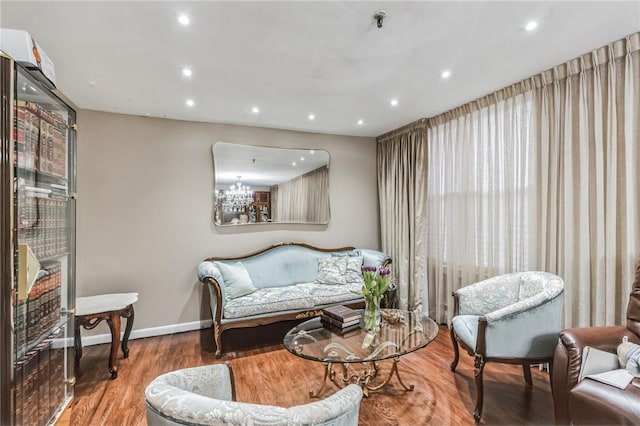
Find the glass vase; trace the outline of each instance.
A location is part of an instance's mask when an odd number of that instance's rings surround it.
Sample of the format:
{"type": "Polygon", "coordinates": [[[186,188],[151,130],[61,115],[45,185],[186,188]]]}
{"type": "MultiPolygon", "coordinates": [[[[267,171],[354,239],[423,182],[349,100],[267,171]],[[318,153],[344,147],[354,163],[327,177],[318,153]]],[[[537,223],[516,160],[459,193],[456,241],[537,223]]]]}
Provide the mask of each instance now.
{"type": "Polygon", "coordinates": [[[380,303],[383,295],[377,297],[373,296],[369,297],[365,297],[365,307],[363,317],[365,330],[376,335],[380,330],[381,316],[380,303]]]}

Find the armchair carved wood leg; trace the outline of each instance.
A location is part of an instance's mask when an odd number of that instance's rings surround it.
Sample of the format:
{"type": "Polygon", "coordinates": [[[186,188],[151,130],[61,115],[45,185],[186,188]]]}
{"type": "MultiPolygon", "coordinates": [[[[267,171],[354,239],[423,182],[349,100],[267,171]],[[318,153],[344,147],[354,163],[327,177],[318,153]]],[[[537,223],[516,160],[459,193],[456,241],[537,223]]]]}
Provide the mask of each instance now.
{"type": "Polygon", "coordinates": [[[450,334],[452,342],[454,353],[454,359],[450,365],[450,367],[451,371],[455,371],[456,368],[459,361],[459,352],[458,343],[456,339],[454,330],[453,325],[452,325],[450,329],[450,334]]]}
{"type": "Polygon", "coordinates": [[[522,364],[525,381],[528,386],[532,386],[532,377],[531,375],[530,364],[522,364]]]}
{"type": "Polygon", "coordinates": [[[480,421],[483,405],[483,371],[485,364],[484,357],[480,354],[475,354],[474,365],[474,371],[476,383],[477,398],[476,407],[473,413],[473,416],[476,423],[480,421]]]}

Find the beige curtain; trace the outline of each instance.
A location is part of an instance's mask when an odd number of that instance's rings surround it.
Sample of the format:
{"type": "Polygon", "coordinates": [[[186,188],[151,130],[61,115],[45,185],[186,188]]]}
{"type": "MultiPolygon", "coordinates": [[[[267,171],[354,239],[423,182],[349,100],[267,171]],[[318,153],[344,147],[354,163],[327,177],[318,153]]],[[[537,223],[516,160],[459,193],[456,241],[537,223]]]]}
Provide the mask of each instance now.
{"type": "Polygon", "coordinates": [[[428,121],[428,230],[424,237],[428,242],[428,276],[429,308],[442,323],[452,318],[451,291],[488,276],[515,270],[540,269],[556,273],[565,279],[565,326],[582,326],[618,324],[624,320],[634,266],[640,256],[640,158],[638,150],[640,130],[640,36],[634,35],[428,121]]]}
{"type": "Polygon", "coordinates": [[[324,223],[328,222],[330,216],[329,201],[329,182],[328,167],[325,166],[271,188],[273,222],[291,222],[324,223]]]}
{"type": "Polygon", "coordinates": [[[640,33],[633,36],[565,64],[562,70],[556,69],[553,75],[543,74],[543,87],[536,90],[538,108],[540,112],[538,148],[542,164],[550,165],[541,170],[540,205],[537,215],[541,217],[541,247],[539,265],[556,272],[565,279],[568,287],[565,297],[565,319],[567,325],[580,326],[620,324],[624,320],[635,266],[640,254],[640,95],[640,33]],[[558,78],[559,73],[567,74],[568,78],[558,78]]]}
{"type": "Polygon", "coordinates": [[[426,158],[426,122],[422,120],[397,131],[382,136],[377,139],[377,160],[382,249],[393,257],[392,272],[399,290],[399,308],[414,310],[422,305],[428,306],[428,300],[423,300],[428,294],[422,291],[426,279],[425,274],[426,249],[424,237],[425,213],[426,158]]]}
{"type": "Polygon", "coordinates": [[[394,273],[399,279],[401,308],[411,308],[421,301],[420,292],[424,288],[424,310],[439,322],[450,322],[452,314],[451,291],[489,276],[512,271],[538,269],[556,273],[565,279],[565,326],[590,326],[619,324],[624,321],[634,268],[640,253],[640,32],[439,116],[423,120],[378,138],[378,159],[382,246],[394,257],[394,273]]]}

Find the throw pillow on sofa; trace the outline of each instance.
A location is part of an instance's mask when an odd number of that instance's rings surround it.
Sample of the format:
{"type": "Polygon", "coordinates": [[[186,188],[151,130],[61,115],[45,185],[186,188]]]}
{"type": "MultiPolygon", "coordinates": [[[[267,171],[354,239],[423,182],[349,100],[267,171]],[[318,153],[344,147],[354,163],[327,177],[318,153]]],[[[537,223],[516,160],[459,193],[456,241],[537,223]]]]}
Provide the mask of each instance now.
{"type": "Polygon", "coordinates": [[[331,257],[327,258],[322,258],[318,259],[318,272],[314,283],[323,284],[346,284],[347,257],[331,257]]]}
{"type": "Polygon", "coordinates": [[[250,275],[242,263],[238,262],[232,265],[220,262],[216,262],[216,265],[220,271],[224,282],[225,289],[225,293],[227,301],[233,299],[250,294],[256,291],[256,289],[253,285],[250,275]]]}
{"type": "Polygon", "coordinates": [[[346,258],[347,263],[346,268],[346,282],[351,283],[364,284],[363,276],[362,272],[363,256],[351,256],[346,258]]]}

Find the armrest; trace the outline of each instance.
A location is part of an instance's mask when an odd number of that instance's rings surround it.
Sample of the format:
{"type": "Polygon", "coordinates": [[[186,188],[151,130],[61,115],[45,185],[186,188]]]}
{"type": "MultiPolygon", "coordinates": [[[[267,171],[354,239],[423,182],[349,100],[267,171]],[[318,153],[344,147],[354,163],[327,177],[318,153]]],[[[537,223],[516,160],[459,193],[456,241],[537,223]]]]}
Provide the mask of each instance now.
{"type": "Polygon", "coordinates": [[[612,326],[608,327],[572,328],[563,330],[560,334],[559,341],[554,354],[551,382],[554,401],[556,424],[568,424],[570,420],[568,409],[568,399],[569,391],[577,384],[582,362],[582,352],[585,346],[595,347],[602,350],[615,353],[618,345],[622,342],[623,336],[629,336],[629,341],[640,344],[640,339],[623,326],[612,326]]]}
{"type": "Polygon", "coordinates": [[[494,277],[466,286],[455,291],[453,295],[457,300],[457,314],[462,315],[474,315],[481,316],[497,310],[517,302],[520,279],[515,272],[514,274],[503,275],[494,277]],[[488,299],[486,295],[491,295],[492,297],[488,299]]]}
{"type": "MultiPolygon", "coordinates": [[[[357,419],[362,393],[360,386],[352,384],[323,400],[289,408],[216,399],[197,394],[171,386],[155,387],[147,391],[147,406],[162,417],[167,418],[181,424],[254,424],[258,425],[277,424],[323,424],[334,419],[339,419],[352,415],[354,420],[357,419]]],[[[161,422],[148,422],[152,424],[161,422]]]]}
{"type": "Polygon", "coordinates": [[[148,424],[169,424],[165,419],[169,419],[176,424],[194,425],[199,424],[226,424],[231,425],[258,424],[263,425],[274,424],[274,419],[287,419],[287,408],[238,402],[228,400],[211,398],[174,387],[167,387],[153,392],[163,395],[155,399],[147,393],[146,397],[148,424]],[[149,410],[151,410],[151,420],[150,415],[149,410]]]}
{"type": "Polygon", "coordinates": [[[377,250],[369,249],[359,249],[359,250],[363,257],[363,265],[374,266],[388,266],[392,261],[390,255],[386,253],[377,250]]]}
{"type": "Polygon", "coordinates": [[[160,418],[149,420],[149,424],[164,424],[161,418],[169,418],[180,423],[188,422],[202,424],[198,420],[201,415],[203,420],[213,405],[219,404],[223,405],[234,400],[235,395],[232,372],[228,364],[217,364],[208,366],[190,368],[167,373],[157,377],[146,387],[145,392],[146,403],[153,416],[160,418]]]}
{"type": "Polygon", "coordinates": [[[225,287],[221,272],[215,264],[215,263],[208,261],[204,261],[199,264],[197,270],[198,277],[200,281],[208,285],[210,293],[210,302],[213,320],[219,323],[222,316],[222,313],[226,299],[225,287]]]}
{"type": "Polygon", "coordinates": [[[212,278],[222,284],[224,282],[220,271],[217,266],[213,262],[209,261],[203,261],[198,265],[197,270],[198,279],[204,283],[206,278],[212,278]]]}
{"type": "Polygon", "coordinates": [[[339,419],[344,421],[335,424],[353,424],[345,421],[344,417],[350,417],[353,423],[357,423],[360,405],[363,395],[362,389],[359,385],[351,384],[346,387],[331,395],[325,399],[289,408],[290,419],[295,420],[294,424],[323,424],[331,420],[335,420],[339,419]]]}
{"type": "Polygon", "coordinates": [[[533,309],[537,307],[541,306],[559,296],[562,292],[561,290],[554,294],[550,294],[546,292],[540,293],[528,298],[504,307],[489,313],[484,316],[488,323],[496,321],[502,320],[533,309]]]}

